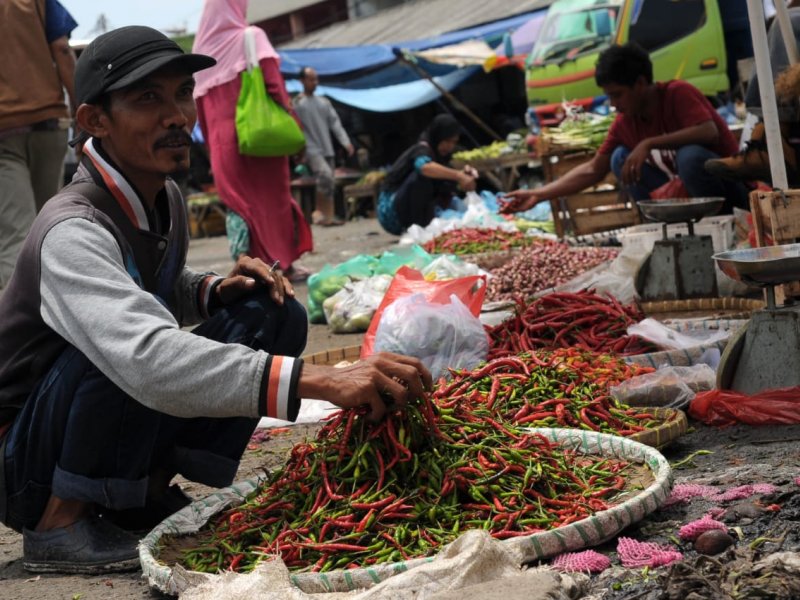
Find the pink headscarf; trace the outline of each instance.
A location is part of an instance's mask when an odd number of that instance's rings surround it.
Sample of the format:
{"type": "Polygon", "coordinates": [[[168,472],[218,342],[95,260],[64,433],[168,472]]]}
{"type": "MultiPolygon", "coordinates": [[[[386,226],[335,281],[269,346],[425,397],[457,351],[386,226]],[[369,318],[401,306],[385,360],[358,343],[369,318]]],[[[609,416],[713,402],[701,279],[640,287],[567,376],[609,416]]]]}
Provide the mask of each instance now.
{"type": "MultiPolygon", "coordinates": [[[[218,64],[195,74],[196,87],[194,93],[195,98],[205,95],[211,88],[225,83],[235,78],[246,69],[246,63],[244,43],[244,32],[248,27],[246,16],[248,0],[205,0],[203,11],[199,24],[192,51],[196,53],[208,55],[216,59],[218,64]]],[[[257,27],[252,27],[255,33],[257,57],[259,61],[268,58],[278,59],[278,55],[269,41],[264,31],[257,27]]]]}

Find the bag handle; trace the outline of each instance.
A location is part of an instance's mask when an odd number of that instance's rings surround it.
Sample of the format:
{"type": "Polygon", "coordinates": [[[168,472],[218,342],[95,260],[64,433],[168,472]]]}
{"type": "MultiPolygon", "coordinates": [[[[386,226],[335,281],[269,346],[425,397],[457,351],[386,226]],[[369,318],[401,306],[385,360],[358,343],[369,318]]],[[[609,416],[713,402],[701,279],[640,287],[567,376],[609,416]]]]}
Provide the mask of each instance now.
{"type": "Polygon", "coordinates": [[[258,66],[258,60],[257,56],[255,32],[252,26],[250,26],[245,29],[244,36],[245,54],[247,70],[251,71],[258,66]]]}

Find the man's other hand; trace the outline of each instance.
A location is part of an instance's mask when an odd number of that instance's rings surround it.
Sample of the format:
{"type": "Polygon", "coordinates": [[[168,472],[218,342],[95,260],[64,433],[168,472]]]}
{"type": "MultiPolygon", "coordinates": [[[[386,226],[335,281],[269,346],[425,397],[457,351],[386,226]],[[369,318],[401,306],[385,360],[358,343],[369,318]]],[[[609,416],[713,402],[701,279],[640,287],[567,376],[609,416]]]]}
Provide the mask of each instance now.
{"type": "Polygon", "coordinates": [[[292,285],[283,275],[279,268],[273,269],[261,260],[242,255],[237,261],[233,269],[225,279],[217,286],[216,291],[222,304],[227,305],[250,293],[262,288],[266,289],[271,297],[277,304],[282,305],[286,296],[293,298],[295,293],[292,285]]]}

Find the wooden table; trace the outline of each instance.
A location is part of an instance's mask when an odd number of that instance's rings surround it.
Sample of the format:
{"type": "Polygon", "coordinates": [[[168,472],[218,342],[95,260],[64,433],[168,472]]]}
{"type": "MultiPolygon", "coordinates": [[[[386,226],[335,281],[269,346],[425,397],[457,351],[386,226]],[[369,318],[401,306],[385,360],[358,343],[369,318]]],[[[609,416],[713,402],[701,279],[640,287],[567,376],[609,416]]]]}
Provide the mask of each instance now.
{"type": "Polygon", "coordinates": [[[219,200],[219,196],[215,193],[197,193],[187,196],[186,201],[190,232],[190,237],[195,238],[222,235],[226,233],[225,223],[226,215],[226,210],[219,200]]]}
{"type": "MultiPolygon", "coordinates": [[[[568,232],[578,236],[624,228],[639,223],[640,219],[638,208],[617,186],[617,181],[612,172],[596,186],[579,193],[564,197],[550,200],[556,233],[560,237],[564,237],[568,232]]],[[[595,151],[577,151],[552,153],[542,155],[542,164],[546,181],[550,183],[562,176],[573,168],[592,159],[595,151]]]]}
{"type": "Polygon", "coordinates": [[[453,159],[451,163],[452,168],[460,169],[467,165],[472,167],[489,180],[501,191],[507,192],[515,189],[520,176],[519,167],[528,167],[537,168],[541,166],[540,160],[529,153],[515,153],[503,155],[499,157],[467,161],[453,159]]]}

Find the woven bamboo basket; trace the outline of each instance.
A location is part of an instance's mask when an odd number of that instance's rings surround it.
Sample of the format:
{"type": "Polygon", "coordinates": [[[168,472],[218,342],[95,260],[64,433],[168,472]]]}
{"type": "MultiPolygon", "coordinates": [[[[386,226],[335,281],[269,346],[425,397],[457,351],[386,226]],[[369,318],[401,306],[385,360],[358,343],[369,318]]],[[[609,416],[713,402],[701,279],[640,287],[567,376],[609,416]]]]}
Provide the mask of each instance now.
{"type": "Polygon", "coordinates": [[[695,316],[723,317],[727,319],[749,318],[753,312],[764,308],[764,301],[754,299],[733,297],[724,297],[720,298],[707,298],[642,302],[641,307],[646,315],[661,318],[675,317],[680,318],[695,316]]]}
{"type": "Polygon", "coordinates": [[[627,437],[627,438],[655,448],[662,448],[686,433],[688,426],[688,422],[685,413],[681,410],[666,408],[654,408],[652,409],[642,408],[641,411],[653,414],[655,420],[661,422],[657,427],[640,432],[627,437]]]}
{"type": "Polygon", "coordinates": [[[355,345],[332,349],[302,356],[304,362],[315,365],[328,366],[333,366],[343,361],[356,362],[360,357],[361,346],[355,345]]]}

